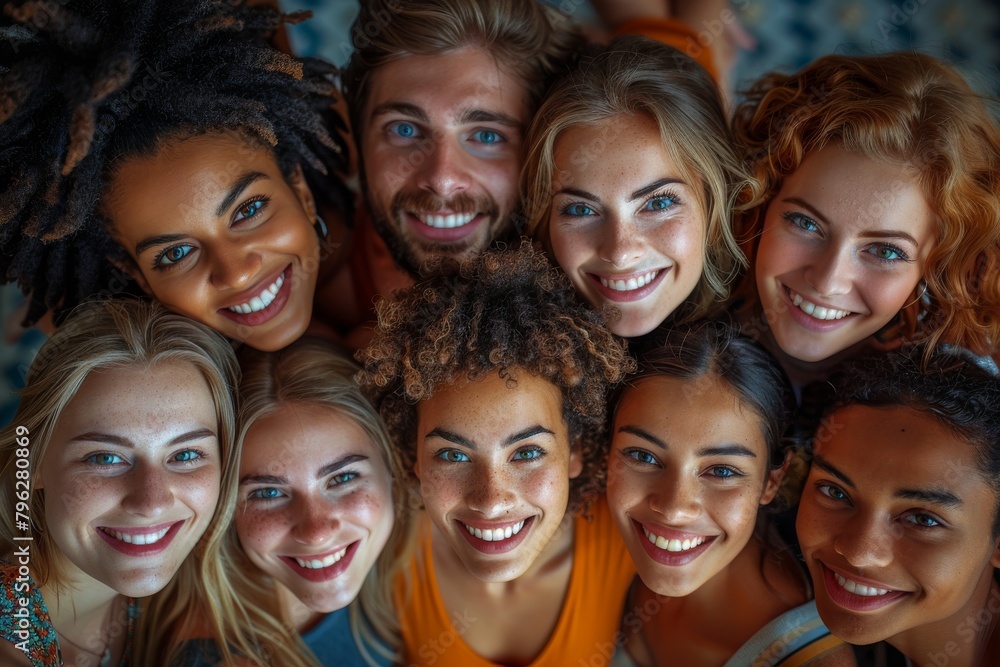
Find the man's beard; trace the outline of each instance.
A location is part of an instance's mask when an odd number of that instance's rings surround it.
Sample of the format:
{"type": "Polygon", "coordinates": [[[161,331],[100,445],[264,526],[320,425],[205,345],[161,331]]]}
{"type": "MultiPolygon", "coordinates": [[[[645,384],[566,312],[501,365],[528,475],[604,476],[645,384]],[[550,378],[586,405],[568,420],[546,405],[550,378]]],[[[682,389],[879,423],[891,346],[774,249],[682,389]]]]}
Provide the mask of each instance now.
{"type": "Polygon", "coordinates": [[[403,219],[407,212],[423,212],[448,211],[455,214],[468,213],[482,214],[486,219],[477,224],[487,225],[491,233],[483,247],[476,249],[476,253],[483,251],[494,241],[493,232],[505,233],[510,225],[506,221],[498,225],[499,207],[488,195],[473,196],[461,193],[449,199],[443,199],[424,191],[413,193],[400,190],[393,198],[388,211],[380,211],[371,205],[372,197],[367,198],[369,211],[374,229],[384,241],[396,264],[415,277],[426,276],[425,263],[431,268],[440,264],[431,260],[438,259],[459,261],[469,254],[471,241],[464,239],[452,243],[427,241],[422,242],[411,235],[409,244],[402,231],[403,219]],[[415,249],[414,245],[420,246],[422,254],[415,249]]]}

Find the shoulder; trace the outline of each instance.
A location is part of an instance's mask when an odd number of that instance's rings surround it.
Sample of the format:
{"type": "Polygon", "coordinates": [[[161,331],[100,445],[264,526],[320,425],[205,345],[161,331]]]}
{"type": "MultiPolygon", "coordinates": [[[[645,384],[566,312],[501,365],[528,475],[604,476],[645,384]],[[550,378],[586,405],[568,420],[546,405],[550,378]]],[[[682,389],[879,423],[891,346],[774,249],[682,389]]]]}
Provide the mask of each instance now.
{"type": "Polygon", "coordinates": [[[26,654],[7,641],[0,639],[0,663],[14,667],[32,667],[33,663],[29,659],[26,654]]]}

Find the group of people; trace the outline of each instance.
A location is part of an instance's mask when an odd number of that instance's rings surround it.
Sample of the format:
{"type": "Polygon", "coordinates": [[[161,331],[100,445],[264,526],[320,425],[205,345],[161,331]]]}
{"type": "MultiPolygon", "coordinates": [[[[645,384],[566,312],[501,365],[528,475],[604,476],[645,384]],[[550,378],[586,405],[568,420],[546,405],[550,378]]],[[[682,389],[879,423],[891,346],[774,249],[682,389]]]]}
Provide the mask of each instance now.
{"type": "Polygon", "coordinates": [[[353,30],[354,52],[345,70],[288,53],[282,26],[305,17],[243,0],[6,2],[0,24],[0,270],[29,297],[24,321],[53,331],[32,363],[15,420],[0,432],[0,663],[33,666],[612,665],[984,665],[1000,663],[1000,352],[1000,124],[953,67],[920,53],[822,57],[794,74],[768,74],[730,110],[718,85],[725,63],[695,44],[683,3],[593,2],[612,30],[607,42],[589,43],[558,9],[530,0],[364,0],[353,30]]]}

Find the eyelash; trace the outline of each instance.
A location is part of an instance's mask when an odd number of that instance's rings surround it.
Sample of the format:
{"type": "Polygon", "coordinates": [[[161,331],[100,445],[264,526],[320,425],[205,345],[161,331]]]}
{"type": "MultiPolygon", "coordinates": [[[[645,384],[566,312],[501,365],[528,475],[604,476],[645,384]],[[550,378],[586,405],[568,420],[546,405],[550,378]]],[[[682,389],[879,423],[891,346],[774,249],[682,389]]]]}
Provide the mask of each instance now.
{"type": "MultiPolygon", "coordinates": [[[[679,196],[672,190],[665,190],[653,194],[644,202],[642,210],[654,213],[658,213],[669,210],[675,207],[679,206],[683,203],[679,196]],[[662,209],[654,209],[648,208],[652,203],[659,200],[670,200],[670,205],[662,209]]],[[[576,201],[567,204],[560,208],[559,212],[561,216],[573,218],[584,217],[597,214],[593,206],[583,202],[576,201]],[[582,207],[588,209],[590,213],[570,213],[570,209],[575,207],[582,207]]]]}
{"type": "MultiPolygon", "coordinates": [[[[152,259],[152,270],[163,272],[172,270],[187,258],[194,250],[194,246],[189,243],[181,243],[164,248],[152,259]],[[184,247],[189,248],[180,258],[164,263],[163,261],[170,252],[184,247]]],[[[270,201],[270,197],[263,195],[258,195],[243,202],[236,210],[237,216],[249,207],[259,203],[260,205],[253,213],[241,218],[234,218],[233,224],[244,222],[255,218],[265,209],[270,201]]]]}
{"type": "MultiPolygon", "coordinates": [[[[897,246],[886,243],[878,243],[870,246],[866,247],[864,251],[873,256],[874,259],[880,263],[887,265],[893,264],[899,262],[905,262],[909,263],[913,261],[902,249],[897,246]],[[899,256],[894,259],[886,259],[878,256],[872,249],[887,249],[899,256]]],[[[782,218],[795,227],[805,233],[811,233],[819,231],[819,226],[813,219],[797,211],[790,211],[782,214],[782,218]],[[813,229],[805,229],[800,222],[804,222],[813,226],[813,229]]]]}
{"type": "MultiPolygon", "coordinates": [[[[262,487],[249,492],[247,496],[248,501],[262,502],[265,503],[278,500],[288,495],[283,491],[275,487],[262,487]],[[260,494],[269,490],[277,491],[281,495],[272,497],[265,497],[260,494]]],[[[327,487],[335,487],[347,484],[360,476],[359,472],[348,470],[335,473],[331,478],[331,482],[327,487]],[[333,481],[344,477],[348,477],[342,481],[333,481]]]]}
{"type": "Polygon", "coordinates": [[[659,462],[654,455],[644,449],[638,448],[628,448],[621,451],[621,454],[632,462],[636,463],[643,466],[654,466],[659,465],[659,462]],[[645,461],[638,459],[639,456],[649,457],[651,461],[645,461]]]}
{"type": "Polygon", "coordinates": [[[710,466],[707,472],[713,477],[717,479],[724,480],[733,479],[746,476],[746,474],[735,468],[728,465],[718,464],[716,465],[710,466]],[[721,470],[727,471],[730,474],[722,475],[711,474],[721,470]]]}

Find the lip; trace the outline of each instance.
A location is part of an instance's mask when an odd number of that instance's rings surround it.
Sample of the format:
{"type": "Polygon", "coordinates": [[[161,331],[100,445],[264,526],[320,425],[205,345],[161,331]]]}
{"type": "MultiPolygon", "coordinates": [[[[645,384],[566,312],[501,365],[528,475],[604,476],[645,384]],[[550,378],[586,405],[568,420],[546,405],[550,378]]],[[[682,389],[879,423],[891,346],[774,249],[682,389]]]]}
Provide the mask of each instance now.
{"type": "Polygon", "coordinates": [[[535,516],[523,518],[524,525],[517,534],[498,542],[490,542],[477,538],[468,532],[465,525],[471,525],[475,528],[486,529],[506,528],[520,522],[518,521],[510,521],[490,523],[486,522],[464,522],[457,519],[453,520],[456,528],[471,546],[479,552],[490,555],[510,552],[521,544],[534,524],[535,516]]]}
{"type": "MultiPolygon", "coordinates": [[[[793,304],[789,292],[789,288],[778,280],[777,284],[781,299],[788,311],[791,318],[803,328],[814,332],[823,333],[835,330],[851,322],[858,317],[859,313],[854,312],[838,320],[820,320],[809,315],[793,304]]],[[[816,304],[830,309],[827,305],[817,303],[816,304]]],[[[848,310],[841,308],[835,310],[848,310]]]]}
{"type": "MultiPolygon", "coordinates": [[[[480,212],[469,222],[463,226],[450,228],[441,228],[433,227],[424,223],[413,213],[409,211],[402,211],[401,215],[407,224],[417,235],[426,240],[438,243],[453,243],[464,239],[472,234],[488,219],[488,215],[480,212]]],[[[454,214],[451,212],[441,212],[435,211],[430,213],[443,215],[454,214]]]]}
{"type": "Polygon", "coordinates": [[[682,552],[671,552],[657,547],[649,541],[643,530],[644,524],[630,517],[636,537],[640,542],[648,556],[657,563],[668,566],[682,566],[691,562],[704,553],[715,541],[718,536],[710,536],[692,533],[686,533],[651,524],[645,524],[646,529],[658,536],[662,536],[668,539],[677,539],[682,540],[700,537],[706,537],[705,543],[682,552]]]}
{"type": "Polygon", "coordinates": [[[894,590],[890,586],[846,572],[832,569],[821,561],[818,561],[823,571],[824,582],[828,596],[835,604],[849,611],[856,612],[867,612],[880,609],[897,601],[910,594],[909,592],[894,590]],[[890,590],[887,594],[876,596],[863,596],[852,593],[841,587],[836,578],[836,574],[867,586],[890,590]]]}
{"type": "Polygon", "coordinates": [[[248,326],[258,326],[265,323],[278,315],[288,301],[292,285],[292,267],[290,263],[283,271],[275,273],[270,277],[259,282],[251,288],[246,290],[239,296],[233,299],[224,307],[220,308],[217,312],[237,323],[248,326]],[[242,304],[257,296],[268,286],[273,284],[279,276],[283,276],[283,283],[271,303],[265,308],[256,312],[244,314],[231,311],[229,307],[242,304]]]}
{"type": "MultiPolygon", "coordinates": [[[[299,576],[311,582],[325,582],[337,578],[347,570],[360,544],[360,539],[348,545],[345,555],[340,560],[328,567],[316,569],[303,567],[298,564],[294,557],[286,556],[278,556],[282,561],[299,576]]],[[[309,558],[320,560],[345,548],[341,546],[321,554],[309,555],[309,558]]],[[[304,560],[304,556],[298,556],[304,560]]]]}
{"type": "Polygon", "coordinates": [[[178,533],[180,528],[187,520],[180,520],[175,522],[168,522],[146,527],[122,527],[100,526],[94,528],[97,534],[113,549],[128,556],[142,557],[160,554],[167,549],[178,533]],[[160,531],[169,527],[164,537],[152,544],[141,545],[124,542],[108,534],[106,530],[114,532],[128,533],[134,535],[149,535],[160,531]]]}
{"type": "Polygon", "coordinates": [[[586,273],[597,292],[604,298],[610,301],[622,303],[639,301],[647,297],[659,287],[666,275],[672,272],[673,266],[659,268],[622,275],[604,275],[592,273],[586,273]],[[635,290],[619,291],[603,285],[600,279],[626,280],[644,275],[654,270],[658,272],[656,277],[644,286],[635,290]]]}

